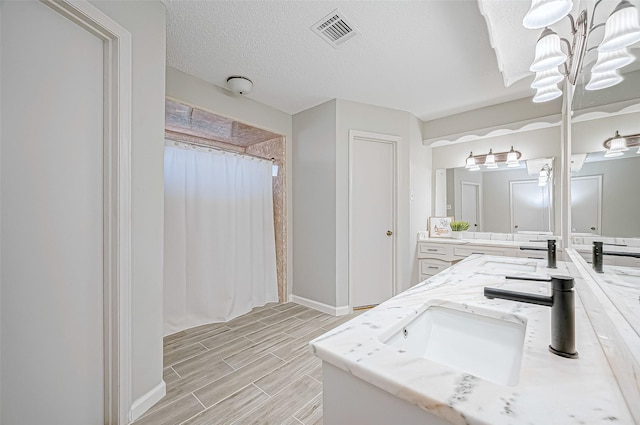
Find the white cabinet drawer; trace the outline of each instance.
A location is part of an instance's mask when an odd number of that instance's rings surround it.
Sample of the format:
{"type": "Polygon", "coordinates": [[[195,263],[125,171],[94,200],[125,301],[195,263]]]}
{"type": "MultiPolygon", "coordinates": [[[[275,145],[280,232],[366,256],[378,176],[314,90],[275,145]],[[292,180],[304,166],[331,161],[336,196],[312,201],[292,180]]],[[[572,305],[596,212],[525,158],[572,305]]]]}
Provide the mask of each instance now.
{"type": "Polygon", "coordinates": [[[451,257],[453,254],[453,247],[449,245],[429,243],[425,242],[419,242],[418,249],[418,258],[426,258],[451,257]]]}
{"type": "Polygon", "coordinates": [[[452,263],[448,261],[444,261],[435,259],[420,259],[419,262],[419,270],[421,275],[430,275],[428,276],[434,275],[450,267],[452,263]]]}
{"type": "Polygon", "coordinates": [[[511,256],[511,250],[507,248],[498,248],[479,246],[462,246],[454,248],[454,253],[456,256],[465,257],[475,254],[490,255],[507,256],[511,256]]]}

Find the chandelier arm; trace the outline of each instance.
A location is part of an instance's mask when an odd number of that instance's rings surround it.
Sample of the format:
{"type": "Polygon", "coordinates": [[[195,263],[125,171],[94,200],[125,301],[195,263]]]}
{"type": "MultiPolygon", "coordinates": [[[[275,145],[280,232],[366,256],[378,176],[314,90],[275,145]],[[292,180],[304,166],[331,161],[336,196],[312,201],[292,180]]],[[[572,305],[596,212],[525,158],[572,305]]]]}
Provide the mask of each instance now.
{"type": "Polygon", "coordinates": [[[573,51],[571,43],[565,38],[560,38],[560,40],[564,42],[566,44],[568,51],[568,55],[569,57],[573,56],[573,51]]]}
{"type": "Polygon", "coordinates": [[[599,24],[594,27],[595,19],[595,13],[598,6],[603,0],[597,0],[594,5],[591,15],[591,23],[590,30],[592,30],[600,26],[604,26],[604,23],[599,24]]]}
{"type": "Polygon", "coordinates": [[[570,12],[567,16],[569,18],[571,26],[571,34],[575,34],[576,30],[577,31],[574,17],[573,16],[570,12]]]}

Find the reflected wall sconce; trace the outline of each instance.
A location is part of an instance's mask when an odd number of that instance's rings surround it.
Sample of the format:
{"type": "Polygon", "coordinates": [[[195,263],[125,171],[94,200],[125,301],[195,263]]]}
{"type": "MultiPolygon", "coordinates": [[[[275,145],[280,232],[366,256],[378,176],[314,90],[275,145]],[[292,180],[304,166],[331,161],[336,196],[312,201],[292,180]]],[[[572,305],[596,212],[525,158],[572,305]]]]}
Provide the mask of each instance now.
{"type": "Polygon", "coordinates": [[[498,163],[504,162],[506,166],[511,168],[520,166],[519,160],[521,156],[521,152],[514,150],[513,145],[509,152],[503,152],[493,153],[491,148],[488,154],[480,155],[473,155],[472,151],[466,159],[466,163],[465,168],[471,171],[476,171],[480,170],[480,165],[484,165],[488,169],[495,169],[499,168],[498,163]]]}
{"type": "Polygon", "coordinates": [[[540,187],[544,187],[550,180],[551,173],[552,169],[547,165],[545,164],[541,169],[539,175],[538,184],[540,187]]]}
{"type": "Polygon", "coordinates": [[[634,147],[638,146],[638,151],[635,153],[640,154],[640,134],[635,134],[631,135],[621,136],[617,130],[615,136],[604,141],[603,144],[606,150],[604,157],[616,157],[624,155],[624,152],[629,150],[630,147],[634,147]]]}
{"type": "Polygon", "coordinates": [[[576,19],[569,13],[573,7],[573,0],[532,0],[530,8],[523,20],[523,26],[528,29],[543,29],[535,47],[535,58],[530,67],[531,71],[536,73],[535,81],[530,85],[537,90],[532,102],[545,102],[561,96],[562,92],[557,85],[566,77],[569,84],[575,85],[582,68],[584,56],[587,51],[587,42],[592,31],[604,26],[604,37],[600,45],[594,46],[588,50],[597,48],[598,54],[597,60],[591,71],[590,82],[584,87],[588,90],[597,90],[610,87],[621,82],[623,78],[617,70],[633,62],[636,58],[628,52],[626,48],[640,40],[640,28],[637,9],[627,0],[621,0],[604,23],[595,24],[595,12],[602,0],[596,0],[590,18],[586,9],[582,10],[576,19]],[[573,42],[561,37],[548,27],[566,17],[569,17],[573,42]],[[562,49],[563,42],[566,47],[566,54],[562,49]]]}

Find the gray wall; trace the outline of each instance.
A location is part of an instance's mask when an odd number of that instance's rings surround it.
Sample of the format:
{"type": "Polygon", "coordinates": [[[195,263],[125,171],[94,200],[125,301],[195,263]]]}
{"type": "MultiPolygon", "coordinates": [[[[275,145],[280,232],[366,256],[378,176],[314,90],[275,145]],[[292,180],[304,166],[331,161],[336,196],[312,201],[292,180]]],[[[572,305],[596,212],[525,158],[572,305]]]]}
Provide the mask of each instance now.
{"type": "Polygon", "coordinates": [[[329,305],[336,306],[336,156],[336,101],[333,100],[293,115],[293,216],[293,294],[329,305]]]}
{"type": "Polygon", "coordinates": [[[163,168],[164,132],[165,54],[166,12],[163,4],[158,1],[135,1],[121,2],[101,1],[92,3],[129,31],[132,36],[132,242],[132,395],[133,401],[143,396],[162,381],[162,358],[163,234],[163,168]]]}
{"type": "Polygon", "coordinates": [[[482,199],[484,212],[483,217],[484,226],[483,231],[507,233],[511,233],[510,202],[510,181],[536,180],[538,176],[529,176],[526,169],[517,169],[515,170],[504,170],[488,172],[483,172],[483,190],[482,199]]]}
{"type": "Polygon", "coordinates": [[[602,175],[602,235],[614,237],[640,237],[640,222],[639,218],[640,204],[640,196],[638,196],[638,182],[640,182],[640,155],[628,158],[586,163],[579,172],[573,174],[574,177],[597,175],[602,175]]]}

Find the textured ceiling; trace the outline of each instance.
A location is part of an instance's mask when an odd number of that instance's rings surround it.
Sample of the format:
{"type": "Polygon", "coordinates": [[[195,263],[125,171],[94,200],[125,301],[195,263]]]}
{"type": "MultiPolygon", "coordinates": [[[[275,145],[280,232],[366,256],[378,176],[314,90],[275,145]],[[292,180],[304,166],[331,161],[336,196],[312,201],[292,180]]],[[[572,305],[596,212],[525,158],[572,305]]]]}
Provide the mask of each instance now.
{"type": "Polygon", "coordinates": [[[408,111],[423,119],[430,119],[533,95],[527,79],[505,88],[496,57],[490,43],[487,27],[476,0],[376,1],[315,1],[307,0],[269,1],[196,1],[168,0],[167,58],[168,65],[224,88],[228,76],[238,74],[253,79],[254,85],[249,98],[288,113],[293,114],[334,98],[339,98],[408,111]],[[311,26],[337,7],[361,34],[335,50],[310,30],[311,26]]]}

